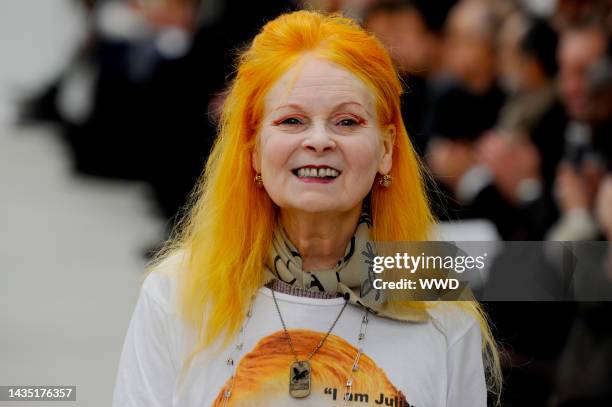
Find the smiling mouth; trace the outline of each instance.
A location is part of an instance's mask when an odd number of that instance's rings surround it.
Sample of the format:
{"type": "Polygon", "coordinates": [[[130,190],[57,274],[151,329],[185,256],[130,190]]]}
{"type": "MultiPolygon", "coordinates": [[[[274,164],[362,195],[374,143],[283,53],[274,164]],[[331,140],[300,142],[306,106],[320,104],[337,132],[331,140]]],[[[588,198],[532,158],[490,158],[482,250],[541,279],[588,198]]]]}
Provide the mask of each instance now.
{"type": "Polygon", "coordinates": [[[341,172],[332,167],[326,166],[305,166],[292,170],[293,174],[300,178],[309,179],[319,179],[332,180],[338,177],[341,173],[341,172]]]}

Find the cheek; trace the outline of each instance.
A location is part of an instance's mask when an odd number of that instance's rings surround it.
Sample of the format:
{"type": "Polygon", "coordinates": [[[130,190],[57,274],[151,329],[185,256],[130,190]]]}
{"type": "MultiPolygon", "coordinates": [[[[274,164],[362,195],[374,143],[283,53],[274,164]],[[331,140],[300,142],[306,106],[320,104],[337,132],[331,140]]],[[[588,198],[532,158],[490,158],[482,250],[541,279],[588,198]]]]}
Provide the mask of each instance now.
{"type": "Polygon", "coordinates": [[[272,174],[280,168],[284,166],[295,148],[295,143],[291,137],[286,137],[286,135],[282,135],[271,133],[262,133],[260,145],[262,172],[267,172],[266,169],[272,174]]]}
{"type": "Polygon", "coordinates": [[[382,147],[379,136],[370,136],[355,140],[351,140],[351,142],[347,142],[343,149],[347,163],[354,171],[355,174],[359,174],[359,176],[374,176],[380,163],[382,147]]]}

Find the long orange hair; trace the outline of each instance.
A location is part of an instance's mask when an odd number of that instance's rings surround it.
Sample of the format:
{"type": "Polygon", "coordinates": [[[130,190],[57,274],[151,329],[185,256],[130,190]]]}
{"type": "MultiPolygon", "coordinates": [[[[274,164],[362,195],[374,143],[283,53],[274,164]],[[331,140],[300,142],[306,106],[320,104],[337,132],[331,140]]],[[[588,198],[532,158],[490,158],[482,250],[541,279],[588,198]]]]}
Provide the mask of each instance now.
{"type": "MultiPolygon", "coordinates": [[[[422,168],[404,127],[399,102],[403,87],[387,51],[375,37],[361,28],[353,21],[336,14],[327,15],[309,11],[299,11],[282,15],[266,24],[247,50],[239,56],[235,76],[222,109],[218,136],[200,181],[194,190],[190,207],[171,238],[152,266],[180,250],[186,253],[187,263],[181,276],[181,312],[200,334],[197,352],[223,337],[225,344],[239,331],[249,300],[262,285],[264,262],[268,253],[277,219],[277,209],[263,189],[258,189],[253,181],[252,155],[264,109],[264,97],[276,80],[307,53],[340,65],[361,79],[376,96],[378,121],[381,128],[393,124],[396,130],[392,168],[393,186],[384,188],[375,183],[371,192],[371,205],[373,221],[373,239],[380,241],[405,241],[426,240],[434,223],[424,186],[422,168]]],[[[492,364],[497,389],[500,383],[499,366],[495,345],[484,314],[476,301],[459,304],[478,319],[483,333],[483,348],[492,364]]],[[[424,303],[404,302],[393,307],[425,307],[424,303]]]]}

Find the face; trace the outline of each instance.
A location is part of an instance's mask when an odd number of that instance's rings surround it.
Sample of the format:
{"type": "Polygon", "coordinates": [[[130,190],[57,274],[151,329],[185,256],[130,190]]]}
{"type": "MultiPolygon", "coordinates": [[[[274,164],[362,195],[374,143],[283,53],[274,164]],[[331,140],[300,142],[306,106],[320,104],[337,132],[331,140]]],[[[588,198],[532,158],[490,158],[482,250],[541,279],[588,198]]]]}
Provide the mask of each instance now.
{"type": "Polygon", "coordinates": [[[384,12],[377,13],[368,18],[367,24],[367,28],[375,34],[383,43],[390,53],[392,58],[396,64],[401,70],[410,73],[427,71],[431,49],[430,39],[424,22],[418,13],[410,10],[404,10],[404,11],[392,13],[384,12]]]}
{"type": "Polygon", "coordinates": [[[568,113],[572,118],[582,120],[586,118],[588,98],[587,95],[587,73],[588,69],[605,51],[605,39],[599,32],[591,30],[589,31],[570,31],[563,36],[559,47],[558,57],[560,69],[560,87],[562,99],[568,113]]]}
{"type": "Polygon", "coordinates": [[[362,81],[347,70],[333,63],[307,55],[303,60],[285,73],[271,88],[265,98],[265,107],[258,140],[253,156],[253,169],[262,175],[264,186],[271,199],[283,210],[294,210],[313,213],[345,212],[360,209],[361,203],[370,190],[378,172],[386,174],[391,170],[392,148],[395,133],[393,125],[381,130],[377,120],[374,94],[362,81]]]}
{"type": "Polygon", "coordinates": [[[523,66],[525,62],[521,57],[519,50],[519,41],[526,31],[525,20],[517,13],[507,18],[501,27],[497,44],[497,68],[501,83],[507,92],[514,94],[521,91],[524,83],[523,78],[524,71],[523,66]]]}
{"type": "Polygon", "coordinates": [[[487,17],[486,9],[481,8],[478,3],[465,2],[459,2],[459,6],[452,11],[446,29],[442,59],[442,69],[459,79],[464,85],[474,92],[478,93],[487,92],[496,76],[495,57],[492,47],[490,30],[487,17]]]}

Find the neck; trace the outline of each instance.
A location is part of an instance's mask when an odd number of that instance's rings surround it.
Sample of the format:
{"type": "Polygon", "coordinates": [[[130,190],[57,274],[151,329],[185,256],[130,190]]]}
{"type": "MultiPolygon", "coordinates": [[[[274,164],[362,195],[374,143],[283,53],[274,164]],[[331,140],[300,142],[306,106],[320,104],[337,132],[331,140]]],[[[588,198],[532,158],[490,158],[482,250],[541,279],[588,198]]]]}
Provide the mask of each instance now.
{"type": "Polygon", "coordinates": [[[344,255],[347,246],[355,231],[361,211],[361,205],[355,208],[346,212],[322,213],[312,213],[300,211],[281,211],[280,221],[292,243],[296,246],[302,258],[302,270],[318,270],[332,268],[344,255]]]}

